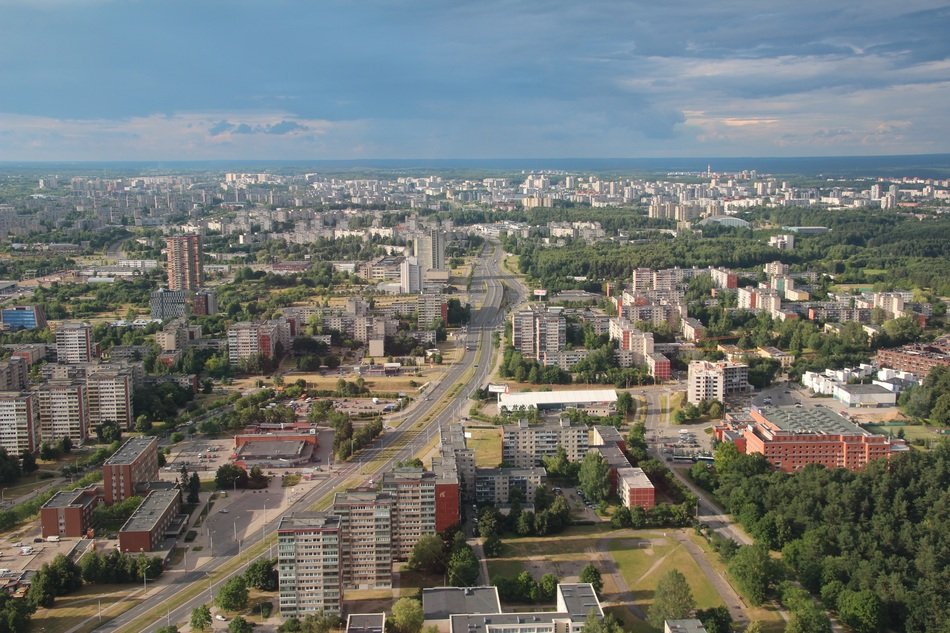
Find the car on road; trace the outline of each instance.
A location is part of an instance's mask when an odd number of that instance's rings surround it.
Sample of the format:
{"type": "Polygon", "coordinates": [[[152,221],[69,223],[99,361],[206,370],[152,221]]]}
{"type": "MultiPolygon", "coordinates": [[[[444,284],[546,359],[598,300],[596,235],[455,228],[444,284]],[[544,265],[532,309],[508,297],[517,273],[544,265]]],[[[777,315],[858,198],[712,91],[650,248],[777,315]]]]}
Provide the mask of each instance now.
{"type": "Polygon", "coordinates": [[[228,514],[229,512],[230,511],[226,509],[222,509],[221,508],[220,513],[224,514],[228,514]]]}

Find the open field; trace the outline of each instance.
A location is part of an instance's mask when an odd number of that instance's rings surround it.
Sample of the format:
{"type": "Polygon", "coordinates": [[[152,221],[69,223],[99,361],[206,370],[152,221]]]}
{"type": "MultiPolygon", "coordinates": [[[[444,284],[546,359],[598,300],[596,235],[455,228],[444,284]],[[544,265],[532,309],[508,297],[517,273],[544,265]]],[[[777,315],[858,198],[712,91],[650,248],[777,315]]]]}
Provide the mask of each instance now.
{"type": "Polygon", "coordinates": [[[137,605],[141,600],[141,585],[86,585],[77,592],[66,596],[58,597],[53,609],[40,609],[32,616],[30,628],[34,631],[44,631],[48,633],[64,633],[71,630],[84,633],[94,630],[99,624],[99,607],[101,602],[101,613],[104,621],[116,617],[137,605]]]}
{"type": "Polygon", "coordinates": [[[502,462],[502,449],[501,432],[500,428],[467,428],[466,431],[471,433],[471,437],[467,441],[468,447],[474,451],[476,466],[481,467],[496,467],[502,462]]]}
{"type": "Polygon", "coordinates": [[[905,439],[909,442],[919,439],[926,441],[938,439],[942,436],[938,432],[944,428],[919,425],[902,425],[880,424],[867,424],[862,427],[873,433],[887,436],[888,435],[896,437],[899,432],[903,431],[905,439]]]}

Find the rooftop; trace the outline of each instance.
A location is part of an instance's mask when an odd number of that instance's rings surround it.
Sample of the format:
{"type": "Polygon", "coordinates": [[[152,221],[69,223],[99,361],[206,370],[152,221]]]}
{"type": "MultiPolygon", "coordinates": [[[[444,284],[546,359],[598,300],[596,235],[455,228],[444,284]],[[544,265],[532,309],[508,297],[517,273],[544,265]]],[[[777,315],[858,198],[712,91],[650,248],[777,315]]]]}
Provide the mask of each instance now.
{"type": "Polygon", "coordinates": [[[105,465],[127,465],[132,463],[142,455],[150,446],[155,445],[157,448],[157,438],[152,438],[141,437],[137,438],[131,438],[124,443],[111,457],[104,462],[105,465]]]}
{"type": "Polygon", "coordinates": [[[510,477],[543,477],[547,475],[546,470],[542,467],[529,467],[525,468],[513,467],[495,467],[491,468],[479,468],[475,471],[477,476],[485,476],[506,475],[510,477]]]}
{"type": "Polygon", "coordinates": [[[664,633],[707,633],[707,629],[703,625],[699,619],[683,619],[681,620],[667,620],[664,624],[664,633]]]}
{"type": "Polygon", "coordinates": [[[499,399],[500,407],[509,409],[522,406],[529,407],[560,405],[574,405],[596,403],[615,403],[617,399],[616,391],[612,389],[600,389],[598,390],[580,390],[500,394],[499,399]]]}
{"type": "Polygon", "coordinates": [[[572,620],[583,621],[587,616],[591,609],[595,609],[602,618],[603,612],[593,587],[590,583],[575,583],[567,584],[563,583],[558,585],[558,605],[564,605],[572,620]]]}
{"type": "Polygon", "coordinates": [[[333,528],[339,528],[340,520],[338,516],[322,512],[304,512],[300,513],[296,513],[282,517],[277,531],[333,528]]]}
{"type": "Polygon", "coordinates": [[[181,492],[177,489],[169,490],[155,490],[150,493],[121,528],[120,532],[150,532],[165,515],[170,506],[177,503],[181,492]]]}
{"type": "Polygon", "coordinates": [[[68,491],[59,491],[52,496],[47,502],[43,504],[42,508],[64,508],[72,506],[86,506],[95,501],[96,497],[94,485],[87,488],[79,488],[68,491]]]}
{"type": "Polygon", "coordinates": [[[850,422],[830,409],[820,406],[809,408],[787,407],[760,407],[759,412],[765,419],[782,431],[795,434],[826,435],[858,435],[869,436],[873,434],[850,422]]]}
{"type": "Polygon", "coordinates": [[[271,459],[292,458],[296,458],[303,454],[306,447],[306,443],[300,440],[285,440],[276,439],[272,440],[265,440],[245,443],[238,451],[239,455],[243,458],[256,457],[266,457],[271,459]]]}
{"type": "Polygon", "coordinates": [[[386,613],[369,613],[365,614],[359,613],[348,614],[346,626],[346,633],[383,633],[385,626],[386,613]]]}
{"type": "Polygon", "coordinates": [[[650,479],[641,468],[631,467],[618,469],[618,476],[626,485],[637,488],[652,488],[654,487],[650,479]]]}
{"type": "Polygon", "coordinates": [[[426,620],[444,620],[455,614],[497,614],[502,612],[496,586],[484,586],[482,587],[439,587],[423,589],[422,597],[423,609],[426,620]]]}
{"type": "Polygon", "coordinates": [[[891,394],[892,392],[879,385],[873,384],[843,384],[837,387],[850,394],[872,394],[876,395],[885,394],[891,394]]]}

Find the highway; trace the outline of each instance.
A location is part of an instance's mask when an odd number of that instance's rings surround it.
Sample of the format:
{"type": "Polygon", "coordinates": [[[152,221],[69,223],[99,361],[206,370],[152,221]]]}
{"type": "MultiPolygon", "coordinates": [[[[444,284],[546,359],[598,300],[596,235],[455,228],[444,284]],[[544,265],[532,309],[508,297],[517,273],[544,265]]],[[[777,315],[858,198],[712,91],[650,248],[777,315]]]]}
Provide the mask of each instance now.
{"type": "MultiPolygon", "coordinates": [[[[442,380],[426,389],[407,412],[402,412],[386,423],[393,427],[371,446],[357,453],[356,458],[334,470],[333,476],[317,484],[284,513],[268,517],[263,530],[254,530],[243,542],[243,550],[251,549],[263,539],[271,537],[284,514],[328,505],[330,497],[341,484],[349,479],[354,485],[378,479],[398,461],[411,458],[427,445],[442,426],[464,415],[470,393],[485,384],[491,372],[492,356],[492,333],[503,328],[506,305],[518,305],[526,292],[518,280],[501,268],[502,248],[497,244],[487,244],[477,262],[471,284],[470,300],[473,310],[460,361],[450,367],[442,380]]],[[[239,544],[232,540],[214,544],[213,557],[192,571],[167,571],[165,577],[172,576],[172,582],[151,590],[142,603],[94,630],[124,633],[153,632],[169,623],[187,623],[193,608],[207,602],[216,589],[229,575],[216,570],[230,563],[228,570],[231,574],[243,572],[244,566],[234,569],[233,561],[239,556],[239,544]]],[[[258,557],[267,553],[263,550],[256,553],[258,557]]]]}

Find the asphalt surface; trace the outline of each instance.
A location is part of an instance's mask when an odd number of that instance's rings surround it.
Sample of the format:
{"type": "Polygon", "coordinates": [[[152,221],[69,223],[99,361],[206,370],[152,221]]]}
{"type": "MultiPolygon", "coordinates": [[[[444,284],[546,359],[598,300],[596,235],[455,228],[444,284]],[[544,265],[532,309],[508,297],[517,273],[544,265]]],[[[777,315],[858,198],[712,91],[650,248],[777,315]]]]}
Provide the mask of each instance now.
{"type": "MultiPolygon", "coordinates": [[[[319,483],[302,495],[294,506],[280,514],[268,515],[264,529],[251,531],[240,544],[232,538],[219,538],[214,542],[213,557],[192,571],[165,573],[173,576],[171,582],[152,589],[142,603],[94,630],[99,631],[116,631],[149,612],[155,619],[142,633],[156,631],[168,623],[187,622],[194,607],[206,602],[227,578],[219,578],[212,584],[207,575],[239,554],[239,549],[251,547],[276,529],[283,515],[307,508],[330,494],[340,481],[358,473],[364,481],[376,480],[398,461],[412,457],[427,444],[440,427],[463,416],[471,392],[488,381],[492,351],[492,332],[503,327],[504,319],[503,299],[509,305],[516,305],[524,296],[524,289],[515,278],[501,269],[502,247],[488,244],[478,262],[472,280],[470,298],[473,309],[463,360],[451,367],[441,381],[430,386],[408,411],[400,413],[402,422],[367,448],[359,452],[356,460],[335,468],[333,477],[319,483]],[[204,582],[208,590],[173,610],[161,606],[183,590],[204,582]],[[373,469],[364,466],[380,456],[385,460],[373,469]],[[446,397],[454,389],[458,390],[450,399],[446,397]],[[464,375],[471,369],[475,370],[469,378],[464,375]]],[[[214,517],[212,531],[228,533],[233,521],[227,515],[214,517]]],[[[248,511],[265,497],[255,498],[251,493],[244,493],[239,505],[248,511]]]]}

